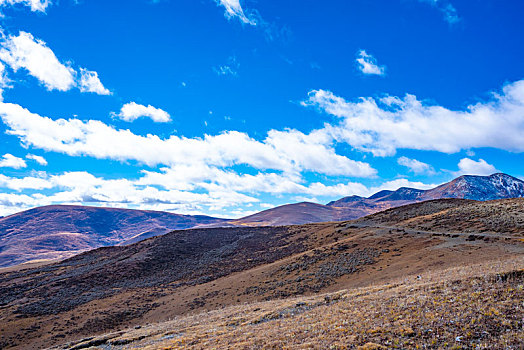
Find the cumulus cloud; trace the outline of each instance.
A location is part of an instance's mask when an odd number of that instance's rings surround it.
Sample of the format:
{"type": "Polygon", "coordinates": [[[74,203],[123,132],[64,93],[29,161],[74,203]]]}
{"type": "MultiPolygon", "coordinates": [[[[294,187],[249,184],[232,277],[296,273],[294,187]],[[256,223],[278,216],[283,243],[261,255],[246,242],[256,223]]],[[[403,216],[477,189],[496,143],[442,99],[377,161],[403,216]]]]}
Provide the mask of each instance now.
{"type": "Polygon", "coordinates": [[[103,86],[98,76],[98,73],[94,71],[90,71],[84,68],[80,68],[80,75],[79,88],[81,92],[88,92],[95,93],[99,95],[111,95],[111,92],[103,86]]]}
{"type": "Polygon", "coordinates": [[[34,160],[34,161],[43,166],[49,165],[46,159],[44,157],[32,154],[28,154],[26,157],[26,159],[34,160]]]}
{"type": "Polygon", "coordinates": [[[434,174],[434,170],[432,166],[426,163],[419,161],[415,159],[411,159],[403,156],[403,157],[398,158],[397,163],[398,161],[398,164],[406,167],[416,174],[434,174]]]}
{"type": "Polygon", "coordinates": [[[53,184],[45,178],[32,176],[20,178],[9,177],[4,175],[0,174],[0,187],[14,190],[18,191],[30,189],[31,190],[40,190],[53,188],[53,184]]]}
{"type": "Polygon", "coordinates": [[[307,184],[301,175],[293,173],[260,172],[256,174],[240,174],[236,172],[203,165],[189,166],[174,166],[167,168],[163,168],[160,172],[144,171],[144,176],[135,183],[142,185],[159,186],[166,189],[172,189],[192,191],[196,190],[217,191],[225,192],[232,191],[252,194],[267,193],[274,195],[291,194],[302,194],[316,196],[344,196],[350,194],[367,194],[368,190],[364,185],[355,182],[339,183],[332,185],[327,185],[320,183],[307,184]]]}
{"type": "MultiPolygon", "coordinates": [[[[15,72],[21,69],[26,70],[30,75],[34,77],[49,90],[67,91],[78,86],[81,92],[90,92],[102,95],[108,95],[112,93],[102,85],[97,73],[81,67],[79,73],[68,63],[62,63],[44,41],[37,39],[30,33],[20,31],[18,35],[9,35],[1,42],[0,59],[8,65],[15,72]]],[[[5,74],[3,69],[0,73],[2,73],[5,82],[5,74]]]]}
{"type": "Polygon", "coordinates": [[[9,65],[15,72],[21,68],[25,69],[33,76],[43,83],[48,90],[53,90],[66,91],[75,86],[75,71],[69,66],[60,62],[52,50],[42,41],[34,38],[32,34],[21,31],[18,36],[9,35],[2,44],[2,48],[0,51],[0,59],[9,65]]]}
{"type": "Polygon", "coordinates": [[[226,11],[225,14],[227,18],[237,18],[243,23],[255,26],[257,24],[255,20],[246,16],[242,7],[239,0],[216,0],[217,4],[218,4],[224,7],[226,11]]]}
{"type": "Polygon", "coordinates": [[[325,90],[314,90],[309,93],[308,99],[301,103],[305,106],[311,106],[339,118],[338,124],[326,124],[323,131],[339,142],[344,142],[361,151],[370,152],[376,156],[390,156],[395,154],[397,149],[412,149],[437,151],[450,154],[474,148],[489,147],[516,152],[524,152],[524,79],[504,86],[501,93],[493,93],[490,100],[469,106],[464,110],[451,110],[441,106],[428,104],[420,101],[414,96],[409,94],[402,98],[388,96],[380,99],[370,98],[361,98],[354,103],[325,90]]]}
{"type": "Polygon", "coordinates": [[[19,4],[27,6],[31,8],[31,11],[36,12],[45,12],[47,8],[51,3],[51,1],[49,0],[0,0],[0,6],[4,7],[8,6],[12,6],[16,4],[19,4]]]}
{"type": "Polygon", "coordinates": [[[14,156],[13,155],[8,153],[9,154],[4,154],[0,160],[0,167],[7,167],[16,169],[25,168],[27,165],[24,159],[14,156]]]}
{"type": "Polygon", "coordinates": [[[219,190],[197,193],[173,189],[167,190],[162,190],[152,186],[145,186],[128,179],[106,179],[95,176],[87,172],[67,172],[57,175],[50,175],[43,173],[28,177],[20,178],[8,177],[0,174],[0,187],[17,191],[28,190],[50,190],[48,195],[37,193],[32,195],[0,193],[0,215],[4,215],[32,207],[53,204],[86,204],[116,207],[123,207],[174,211],[178,212],[195,214],[228,208],[234,208],[247,203],[257,203],[258,199],[233,191],[224,192],[219,190]]]}
{"type": "Polygon", "coordinates": [[[385,74],[385,66],[379,66],[376,59],[372,55],[368,54],[365,50],[360,50],[357,54],[356,60],[358,69],[363,73],[367,75],[379,75],[381,76],[385,74]]]}
{"type": "MultiPolygon", "coordinates": [[[[135,180],[127,179],[105,179],[86,172],[67,172],[55,175],[50,175],[44,172],[37,173],[31,176],[19,178],[0,175],[0,188],[13,190],[19,192],[10,194],[0,192],[0,215],[4,215],[32,207],[53,204],[81,204],[161,210],[190,214],[208,214],[219,211],[221,216],[236,217],[247,215],[245,209],[260,201],[250,193],[267,193],[294,194],[298,197],[325,196],[339,197],[356,194],[366,196],[383,189],[396,189],[403,186],[425,189],[436,186],[400,179],[387,182],[375,187],[369,187],[356,183],[340,183],[329,186],[321,183],[306,185],[300,176],[290,174],[262,173],[255,175],[240,174],[211,167],[197,169],[177,167],[163,169],[160,173],[144,172],[143,176],[135,180]],[[30,195],[19,193],[23,190],[45,190],[47,194],[38,193],[30,195]],[[190,174],[182,173],[188,169],[190,174]]],[[[263,209],[269,205],[261,203],[263,209]]]]}
{"type": "Polygon", "coordinates": [[[459,171],[455,173],[457,176],[462,175],[482,175],[484,176],[493,174],[499,171],[494,166],[481,159],[477,161],[469,158],[464,158],[459,161],[458,165],[459,171]]]}
{"type": "Polygon", "coordinates": [[[7,133],[18,136],[24,145],[75,156],[85,155],[102,159],[133,160],[150,165],[204,164],[223,167],[243,164],[259,169],[272,169],[290,172],[310,171],[333,175],[342,175],[364,177],[374,176],[377,172],[368,163],[352,160],[336,153],[332,139],[323,131],[305,134],[296,130],[279,131],[271,130],[264,141],[258,141],[241,132],[235,131],[227,131],[217,135],[206,135],[202,138],[189,138],[174,136],[164,139],[154,135],[143,136],[135,134],[128,130],[116,129],[100,121],[93,120],[83,121],[76,119],[61,119],[55,120],[32,113],[17,104],[0,103],[0,117],[8,129],[7,133]]]}
{"type": "Polygon", "coordinates": [[[131,102],[124,105],[119,113],[113,113],[112,115],[125,121],[131,122],[141,117],[147,117],[151,119],[156,122],[169,122],[171,119],[170,115],[162,109],[156,108],[150,105],[146,106],[138,104],[134,102],[131,102]]]}

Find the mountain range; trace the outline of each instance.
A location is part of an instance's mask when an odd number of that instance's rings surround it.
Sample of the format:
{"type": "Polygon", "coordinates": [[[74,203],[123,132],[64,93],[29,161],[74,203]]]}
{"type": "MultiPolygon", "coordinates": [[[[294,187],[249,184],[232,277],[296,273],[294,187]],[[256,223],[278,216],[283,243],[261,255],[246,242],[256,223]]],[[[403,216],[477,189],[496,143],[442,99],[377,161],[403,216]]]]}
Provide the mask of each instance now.
{"type": "Polygon", "coordinates": [[[367,215],[403,205],[435,199],[456,198],[482,201],[498,199],[524,197],[524,182],[507,174],[496,173],[490,176],[473,176],[465,175],[432,189],[424,190],[403,187],[393,191],[383,190],[369,197],[351,196],[342,198],[324,205],[315,203],[305,202],[285,205],[266,210],[240,219],[229,220],[203,216],[194,216],[152,211],[74,206],[49,206],[36,208],[9,216],[0,219],[0,268],[32,261],[62,259],[92,249],[105,246],[125,245],[175,230],[194,228],[258,226],[277,226],[348,220],[356,219],[367,215]]]}
{"type": "Polygon", "coordinates": [[[456,198],[482,201],[509,198],[517,198],[524,197],[524,181],[503,173],[497,173],[489,176],[480,176],[464,175],[432,189],[424,190],[402,187],[394,191],[384,190],[376,193],[369,197],[348,196],[324,205],[307,202],[286,205],[266,210],[256,214],[236,220],[229,221],[227,225],[237,226],[242,225],[254,226],[303,224],[317,222],[351,220],[391,208],[413,203],[435,199],[456,198]]]}

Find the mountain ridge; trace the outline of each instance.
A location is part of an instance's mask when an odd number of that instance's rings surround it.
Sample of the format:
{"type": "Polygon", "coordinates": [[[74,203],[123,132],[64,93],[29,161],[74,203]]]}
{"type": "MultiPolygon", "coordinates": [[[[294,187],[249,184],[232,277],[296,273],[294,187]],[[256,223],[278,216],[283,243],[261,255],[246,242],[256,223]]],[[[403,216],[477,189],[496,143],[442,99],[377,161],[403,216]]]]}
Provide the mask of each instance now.
{"type": "Polygon", "coordinates": [[[394,191],[390,190],[382,190],[368,197],[363,197],[355,195],[344,197],[320,207],[310,205],[315,212],[312,216],[317,218],[316,221],[307,220],[302,214],[293,217],[291,209],[296,208],[299,213],[301,203],[289,204],[269,209],[240,219],[233,220],[227,224],[245,226],[253,225],[257,226],[263,223],[272,225],[279,224],[285,225],[298,224],[304,224],[314,222],[350,220],[355,219],[387,209],[418,202],[436,199],[455,198],[485,201],[499,199],[524,197],[524,181],[503,173],[497,173],[487,176],[465,175],[431,189],[424,190],[407,187],[401,187],[394,191]]]}
{"type": "Polygon", "coordinates": [[[34,260],[49,260],[65,258],[84,251],[105,246],[126,244],[135,242],[138,236],[142,235],[146,238],[169,232],[176,229],[183,229],[195,227],[204,224],[223,222],[228,220],[200,215],[196,216],[176,214],[157,211],[66,205],[51,205],[31,209],[5,217],[0,218],[0,267],[6,267],[34,260]]]}
{"type": "Polygon", "coordinates": [[[479,176],[465,175],[429,190],[424,190],[402,187],[395,191],[383,190],[368,197],[350,196],[331,202],[326,205],[309,202],[293,203],[265,210],[249,216],[231,220],[200,216],[193,216],[154,211],[127,209],[56,205],[35,208],[0,219],[0,268],[35,260],[63,259],[90,249],[111,245],[124,245],[133,243],[178,229],[226,227],[296,225],[321,222],[352,220],[392,208],[433,199],[456,198],[479,200],[501,199],[515,197],[524,197],[524,182],[507,174],[497,173],[489,176],[479,176]]]}

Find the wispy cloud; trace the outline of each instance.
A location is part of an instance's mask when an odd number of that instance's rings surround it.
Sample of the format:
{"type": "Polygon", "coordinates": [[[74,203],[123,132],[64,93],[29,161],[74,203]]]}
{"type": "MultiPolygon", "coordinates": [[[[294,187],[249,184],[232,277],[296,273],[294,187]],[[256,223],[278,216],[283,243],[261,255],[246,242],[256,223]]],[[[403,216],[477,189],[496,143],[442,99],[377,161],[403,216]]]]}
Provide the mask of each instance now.
{"type": "Polygon", "coordinates": [[[44,157],[32,154],[28,154],[26,157],[26,159],[33,160],[39,164],[43,166],[47,166],[48,164],[47,160],[44,157]]]}
{"type": "Polygon", "coordinates": [[[357,54],[356,60],[358,69],[363,73],[367,75],[379,75],[381,76],[385,74],[385,66],[378,65],[377,60],[373,56],[369,54],[364,50],[360,50],[357,54]]]}
{"type": "Polygon", "coordinates": [[[444,19],[450,24],[454,24],[460,21],[460,18],[456,9],[449,1],[445,0],[417,0],[420,2],[429,4],[440,11],[442,14],[444,19]]]}
{"type": "Polygon", "coordinates": [[[225,14],[227,18],[237,18],[243,23],[255,26],[257,23],[254,18],[249,18],[245,13],[240,3],[240,0],[216,0],[217,4],[218,4],[224,7],[226,11],[225,14]]]}
{"type": "Polygon", "coordinates": [[[238,74],[238,70],[240,66],[235,56],[230,56],[227,64],[215,67],[213,67],[214,72],[218,75],[221,76],[237,76],[238,74]]]}
{"type": "Polygon", "coordinates": [[[3,99],[3,93],[6,88],[10,88],[13,86],[11,85],[12,81],[8,78],[5,65],[4,64],[0,62],[0,101],[4,100],[3,99]]]}
{"type": "Polygon", "coordinates": [[[12,6],[18,4],[24,5],[30,7],[32,12],[45,12],[47,8],[51,3],[51,1],[49,0],[0,0],[0,6],[4,7],[7,6],[12,6]]]}

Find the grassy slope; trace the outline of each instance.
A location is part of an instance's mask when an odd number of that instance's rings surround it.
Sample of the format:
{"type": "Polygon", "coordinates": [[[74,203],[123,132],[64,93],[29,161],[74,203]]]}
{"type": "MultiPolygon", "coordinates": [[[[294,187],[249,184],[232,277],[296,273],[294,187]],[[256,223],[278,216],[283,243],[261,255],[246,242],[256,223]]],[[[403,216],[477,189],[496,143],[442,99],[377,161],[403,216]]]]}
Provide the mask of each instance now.
{"type": "Polygon", "coordinates": [[[519,258],[425,273],[417,276],[410,276],[385,284],[308,297],[293,298],[236,306],[190,316],[179,317],[171,321],[104,335],[87,341],[68,345],[84,348],[97,344],[112,345],[119,349],[191,349],[214,348],[247,349],[281,349],[285,348],[308,349],[374,349],[388,348],[521,349],[524,332],[523,310],[524,306],[524,258],[519,258]]]}

